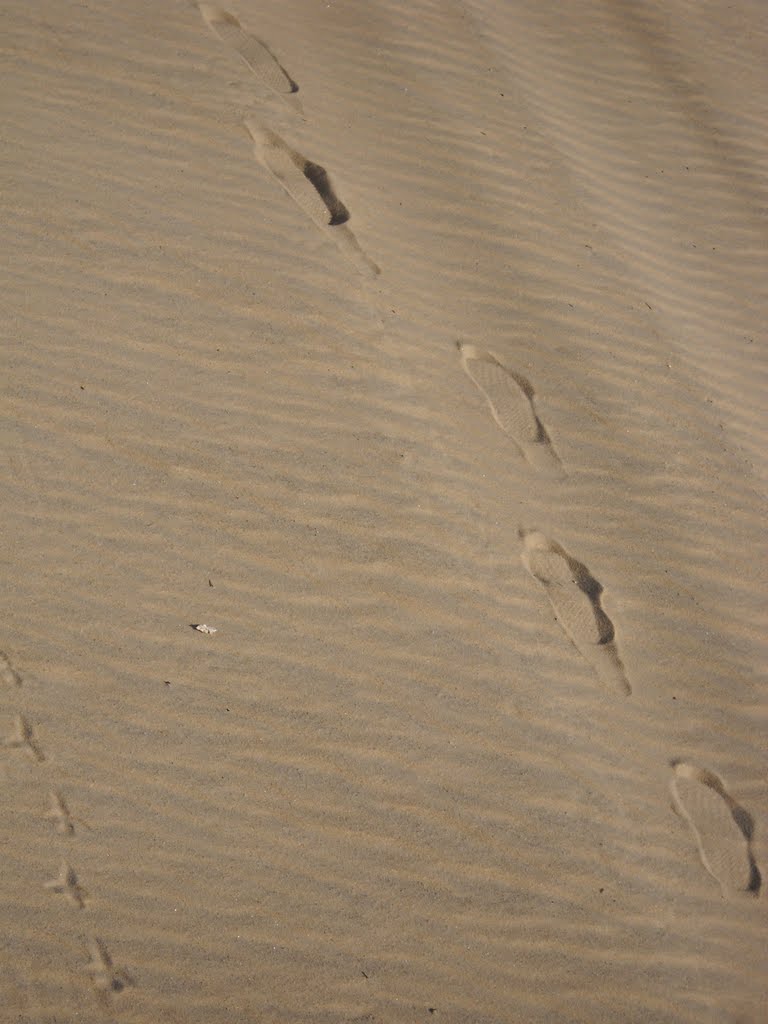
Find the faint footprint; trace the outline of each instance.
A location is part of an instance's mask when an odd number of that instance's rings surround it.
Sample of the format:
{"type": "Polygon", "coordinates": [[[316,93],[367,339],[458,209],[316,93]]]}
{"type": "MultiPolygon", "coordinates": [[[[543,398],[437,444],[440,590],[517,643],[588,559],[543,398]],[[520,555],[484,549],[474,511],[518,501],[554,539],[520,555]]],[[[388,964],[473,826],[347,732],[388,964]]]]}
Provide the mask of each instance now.
{"type": "Polygon", "coordinates": [[[626,695],[632,691],[617,650],[613,624],[600,606],[601,585],[594,579],[585,566],[574,559],[559,545],[540,532],[520,529],[519,534],[523,542],[522,561],[529,572],[543,587],[555,613],[555,617],[576,648],[589,663],[602,681],[618,688],[626,695]]]}
{"type": "MultiPolygon", "coordinates": [[[[216,36],[235,51],[267,87],[284,99],[297,93],[299,87],[263,41],[245,32],[237,18],[225,11],[207,3],[200,3],[198,7],[205,22],[216,36]]],[[[296,98],[293,102],[298,111],[304,115],[299,102],[296,98]]]]}
{"type": "Polygon", "coordinates": [[[85,892],[79,884],[75,871],[66,861],[62,861],[59,876],[55,879],[44,883],[44,887],[56,893],[65,895],[77,906],[82,910],[85,905],[85,892]]]}
{"type": "Polygon", "coordinates": [[[23,686],[22,677],[14,668],[9,658],[4,652],[0,651],[0,677],[4,683],[14,686],[23,686]]]}
{"type": "Polygon", "coordinates": [[[109,996],[113,993],[118,993],[124,991],[125,987],[135,985],[135,979],[125,971],[114,967],[112,958],[104,942],[96,937],[91,937],[88,942],[90,961],[85,970],[91,974],[94,986],[104,997],[104,1001],[109,1002],[109,996]]]}
{"type": "Polygon", "coordinates": [[[751,851],[751,843],[754,826],[751,816],[729,795],[722,781],[715,773],[680,760],[672,760],[673,773],[670,786],[673,809],[689,826],[695,838],[702,863],[707,871],[720,884],[723,897],[741,891],[757,895],[761,885],[761,876],[751,851]]]}
{"type": "Polygon", "coordinates": [[[368,276],[376,276],[380,269],[366,256],[346,222],[351,218],[349,212],[334,191],[327,173],[321,166],[310,161],[289,146],[277,133],[249,119],[244,124],[254,142],[255,153],[260,162],[274,175],[287,193],[323,232],[331,236],[360,272],[368,276]]]}
{"type": "Polygon", "coordinates": [[[33,729],[31,725],[24,715],[20,714],[16,716],[14,732],[9,737],[5,739],[3,744],[5,747],[14,748],[25,747],[29,753],[37,762],[45,762],[45,755],[36,740],[33,729]]]}
{"type": "Polygon", "coordinates": [[[556,476],[564,475],[562,466],[544,427],[536,414],[533,404],[534,390],[526,379],[510,371],[488,352],[473,345],[457,342],[464,370],[485,397],[497,424],[515,443],[528,463],[537,470],[556,476]]]}

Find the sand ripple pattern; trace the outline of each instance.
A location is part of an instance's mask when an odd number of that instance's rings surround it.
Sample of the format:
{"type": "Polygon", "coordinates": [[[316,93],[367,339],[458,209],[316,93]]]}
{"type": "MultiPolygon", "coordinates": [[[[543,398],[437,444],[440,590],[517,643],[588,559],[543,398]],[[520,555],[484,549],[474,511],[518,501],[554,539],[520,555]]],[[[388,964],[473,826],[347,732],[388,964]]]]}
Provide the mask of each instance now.
{"type": "Polygon", "coordinates": [[[766,864],[762,564],[766,437],[760,364],[768,306],[765,273],[765,28],[748,3],[725,15],[719,4],[616,5],[378,0],[369,4],[272,2],[221,9],[146,5],[34,6],[11,0],[5,11],[1,241],[5,250],[2,487],[5,579],[0,668],[0,819],[5,823],[0,922],[9,968],[0,973],[0,1005],[15,1020],[308,1024],[432,1019],[537,1024],[634,1018],[666,1024],[762,1023],[766,918],[755,875],[766,864]],[[593,663],[614,643],[633,693],[593,663]],[[518,558],[518,524],[546,539],[522,548],[530,569],[518,558]],[[482,358],[460,363],[456,338],[482,358]]]}

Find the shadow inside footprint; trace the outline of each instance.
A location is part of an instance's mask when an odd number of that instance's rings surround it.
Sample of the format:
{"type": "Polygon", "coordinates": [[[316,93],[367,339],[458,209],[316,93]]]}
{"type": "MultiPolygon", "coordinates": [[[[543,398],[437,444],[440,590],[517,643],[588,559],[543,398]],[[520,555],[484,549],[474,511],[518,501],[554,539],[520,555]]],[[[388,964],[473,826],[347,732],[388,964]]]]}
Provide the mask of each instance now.
{"type": "Polygon", "coordinates": [[[673,809],[689,826],[695,838],[702,863],[709,874],[719,882],[724,896],[740,891],[758,895],[762,884],[762,877],[753,854],[751,843],[754,832],[754,820],[747,810],[737,803],[727,790],[721,778],[716,773],[678,759],[669,761],[673,771],[670,787],[673,809]]]}
{"type": "Polygon", "coordinates": [[[335,193],[333,189],[327,172],[322,166],[307,160],[302,169],[304,175],[314,187],[328,210],[330,217],[329,224],[333,226],[346,223],[350,218],[350,213],[335,193]]]}
{"type": "Polygon", "coordinates": [[[600,605],[600,600],[604,588],[584,564],[576,560],[561,548],[562,556],[570,568],[574,581],[579,588],[588,598],[593,606],[593,611],[599,635],[599,644],[609,643],[615,639],[615,630],[612,622],[600,605]]]}
{"type": "Polygon", "coordinates": [[[758,895],[762,884],[762,878],[758,867],[750,851],[750,876],[747,891],[755,895],[758,895]]]}
{"type": "Polygon", "coordinates": [[[200,3],[198,7],[204,20],[215,35],[237,52],[249,68],[271,89],[279,95],[294,94],[300,90],[298,85],[272,51],[265,41],[246,32],[242,27],[238,19],[228,12],[208,3],[200,3]]]}
{"type": "Polygon", "coordinates": [[[522,560],[529,573],[543,587],[559,625],[582,656],[590,663],[601,680],[617,687],[626,695],[631,694],[631,685],[628,680],[617,648],[613,623],[601,606],[602,586],[584,564],[575,559],[559,544],[538,531],[520,528],[518,532],[523,543],[522,560]]]}
{"type": "Polygon", "coordinates": [[[291,147],[275,132],[251,119],[245,119],[244,126],[253,140],[255,156],[275,177],[285,191],[313,222],[334,241],[361,274],[375,278],[381,270],[363,251],[349,225],[350,212],[336,194],[326,170],[291,147]]]}
{"type": "Polygon", "coordinates": [[[549,436],[534,407],[535,391],[530,381],[520,374],[512,371],[502,364],[492,353],[462,341],[457,341],[456,345],[459,352],[464,370],[485,398],[497,425],[516,444],[526,461],[536,470],[551,476],[563,477],[563,469],[549,436]]]}

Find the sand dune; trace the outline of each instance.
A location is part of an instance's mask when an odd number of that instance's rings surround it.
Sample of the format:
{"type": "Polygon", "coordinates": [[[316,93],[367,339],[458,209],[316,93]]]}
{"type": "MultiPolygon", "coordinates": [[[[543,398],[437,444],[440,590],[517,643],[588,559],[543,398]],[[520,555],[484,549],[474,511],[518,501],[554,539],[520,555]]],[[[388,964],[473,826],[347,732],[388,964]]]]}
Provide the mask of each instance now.
{"type": "Polygon", "coordinates": [[[0,796],[6,853],[0,883],[0,1021],[242,1022],[756,1022],[765,1019],[766,714],[764,605],[766,229],[768,33],[759,3],[436,3],[264,3],[77,6],[10,2],[3,41],[3,498],[5,596],[0,633],[0,796]]]}

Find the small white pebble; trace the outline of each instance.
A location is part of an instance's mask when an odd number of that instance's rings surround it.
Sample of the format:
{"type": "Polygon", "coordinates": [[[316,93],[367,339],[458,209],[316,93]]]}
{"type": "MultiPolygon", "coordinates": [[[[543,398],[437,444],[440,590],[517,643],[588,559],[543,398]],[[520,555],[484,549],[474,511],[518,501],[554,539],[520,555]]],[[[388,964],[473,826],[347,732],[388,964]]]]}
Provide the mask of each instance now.
{"type": "Polygon", "coordinates": [[[207,634],[213,634],[217,632],[217,629],[209,626],[205,624],[198,624],[193,627],[198,631],[207,634]]]}

